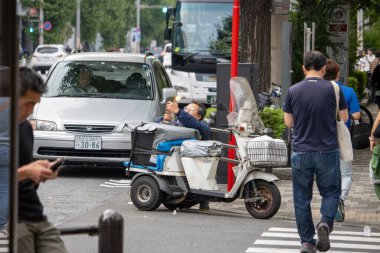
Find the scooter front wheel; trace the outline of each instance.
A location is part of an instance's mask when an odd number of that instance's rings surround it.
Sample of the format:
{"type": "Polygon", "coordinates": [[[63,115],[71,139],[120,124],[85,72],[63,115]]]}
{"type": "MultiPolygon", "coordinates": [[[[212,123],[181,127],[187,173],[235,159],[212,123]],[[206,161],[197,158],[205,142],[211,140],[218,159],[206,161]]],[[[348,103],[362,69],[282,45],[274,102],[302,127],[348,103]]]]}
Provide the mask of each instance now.
{"type": "Polygon", "coordinates": [[[280,207],[281,203],[281,196],[279,191],[277,187],[273,182],[269,182],[262,180],[255,180],[257,191],[257,196],[250,181],[246,186],[245,184],[244,194],[245,192],[245,205],[247,210],[252,217],[259,219],[268,219],[272,217],[276,214],[280,207]]]}
{"type": "Polygon", "coordinates": [[[155,179],[150,176],[140,176],[132,183],[130,192],[130,196],[133,203],[135,207],[142,211],[151,211],[156,209],[162,204],[163,194],[159,187],[159,186],[155,179]]]}

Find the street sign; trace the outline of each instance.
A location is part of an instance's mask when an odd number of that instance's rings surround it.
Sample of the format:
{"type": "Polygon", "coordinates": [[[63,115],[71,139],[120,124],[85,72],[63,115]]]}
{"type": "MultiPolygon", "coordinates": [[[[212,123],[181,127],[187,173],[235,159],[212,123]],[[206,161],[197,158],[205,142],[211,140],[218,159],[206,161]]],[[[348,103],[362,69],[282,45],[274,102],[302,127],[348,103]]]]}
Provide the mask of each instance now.
{"type": "Polygon", "coordinates": [[[332,34],[330,38],[337,48],[336,52],[333,52],[331,48],[328,48],[328,53],[330,57],[334,58],[340,67],[340,82],[347,85],[348,83],[348,73],[349,57],[348,53],[349,43],[349,6],[345,5],[338,5],[333,11],[332,15],[332,19],[328,26],[329,30],[332,34]]]}
{"type": "Polygon", "coordinates": [[[134,27],[133,29],[132,27],[132,42],[140,42],[141,40],[141,33],[140,28],[138,28],[134,27]]]}
{"type": "Polygon", "coordinates": [[[43,26],[44,30],[48,31],[52,29],[52,25],[51,22],[47,21],[45,22],[44,22],[43,26]]]}

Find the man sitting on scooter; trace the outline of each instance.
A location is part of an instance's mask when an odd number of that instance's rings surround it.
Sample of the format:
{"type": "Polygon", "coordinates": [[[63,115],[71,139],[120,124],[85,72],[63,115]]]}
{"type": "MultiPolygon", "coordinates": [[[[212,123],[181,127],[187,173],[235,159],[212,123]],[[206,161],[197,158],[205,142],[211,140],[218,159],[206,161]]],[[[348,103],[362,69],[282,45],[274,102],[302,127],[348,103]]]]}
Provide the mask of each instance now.
{"type": "MultiPolygon", "coordinates": [[[[207,123],[203,121],[206,113],[206,109],[204,105],[200,103],[193,102],[184,107],[184,109],[180,109],[177,102],[168,101],[166,104],[166,111],[169,113],[175,114],[177,119],[184,127],[197,129],[200,133],[203,140],[210,140],[210,128],[207,123]]],[[[209,201],[205,200],[200,202],[199,210],[209,210],[209,201]]]]}
{"type": "Polygon", "coordinates": [[[209,140],[210,136],[210,128],[207,123],[203,121],[206,113],[206,109],[204,105],[196,102],[193,102],[188,105],[183,108],[185,109],[180,109],[177,102],[168,101],[166,104],[166,111],[169,113],[175,114],[178,121],[185,127],[197,129],[200,133],[203,140],[209,140]]]}

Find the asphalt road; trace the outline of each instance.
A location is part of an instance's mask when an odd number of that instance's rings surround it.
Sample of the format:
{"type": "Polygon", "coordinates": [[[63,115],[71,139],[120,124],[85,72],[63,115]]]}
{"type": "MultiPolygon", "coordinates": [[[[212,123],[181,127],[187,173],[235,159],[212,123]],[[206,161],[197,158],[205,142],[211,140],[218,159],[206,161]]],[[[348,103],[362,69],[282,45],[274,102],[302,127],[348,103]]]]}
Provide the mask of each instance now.
{"type": "MultiPolygon", "coordinates": [[[[274,217],[269,220],[260,220],[254,219],[250,216],[228,210],[213,210],[202,212],[195,207],[189,210],[176,212],[171,211],[162,206],[152,212],[142,212],[136,209],[131,202],[128,193],[128,182],[123,170],[102,168],[80,168],[70,167],[63,170],[57,180],[46,182],[40,186],[39,193],[45,207],[45,212],[51,221],[60,228],[89,226],[98,224],[99,217],[104,210],[111,209],[122,215],[124,220],[124,252],[142,253],[151,252],[160,253],[197,252],[208,252],[229,253],[234,252],[279,253],[292,253],[299,252],[300,244],[294,221],[274,217]]],[[[374,230],[370,236],[364,234],[361,226],[337,226],[330,238],[332,242],[332,253],[372,253],[377,252],[380,244],[380,233],[374,230]]],[[[73,236],[62,236],[69,253],[91,253],[98,252],[98,236],[91,237],[87,235],[77,235],[73,236]]]]}
{"type": "MultiPolygon", "coordinates": [[[[131,202],[128,193],[129,188],[122,183],[127,179],[122,171],[116,169],[96,168],[80,168],[70,167],[62,170],[58,179],[42,184],[39,189],[39,193],[49,220],[60,227],[76,227],[94,225],[98,223],[99,216],[105,209],[112,209],[123,215],[124,221],[124,252],[227,252],[244,252],[263,231],[278,221],[273,220],[267,221],[253,219],[251,216],[213,210],[205,212],[198,211],[196,207],[187,211],[173,212],[162,206],[153,212],[142,212],[136,209],[131,202]],[[109,187],[110,178],[115,182],[123,182],[113,187],[109,187]]],[[[97,237],[90,237],[86,235],[63,236],[69,252],[97,252],[97,237]]]]}

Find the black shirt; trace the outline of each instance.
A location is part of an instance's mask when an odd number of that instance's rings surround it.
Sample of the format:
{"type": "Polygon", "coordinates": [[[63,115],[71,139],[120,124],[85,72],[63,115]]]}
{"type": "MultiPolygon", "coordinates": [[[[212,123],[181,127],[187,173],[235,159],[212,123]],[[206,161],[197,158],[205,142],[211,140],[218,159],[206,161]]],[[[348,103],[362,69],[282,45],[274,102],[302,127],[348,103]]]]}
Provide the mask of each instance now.
{"type": "MultiPolygon", "coordinates": [[[[37,192],[38,184],[35,184],[31,179],[26,179],[19,182],[19,221],[36,222],[46,221],[46,218],[43,214],[43,207],[38,197],[37,192]]],[[[28,121],[19,124],[19,167],[31,163],[33,160],[33,132],[32,127],[28,121]]]]}

